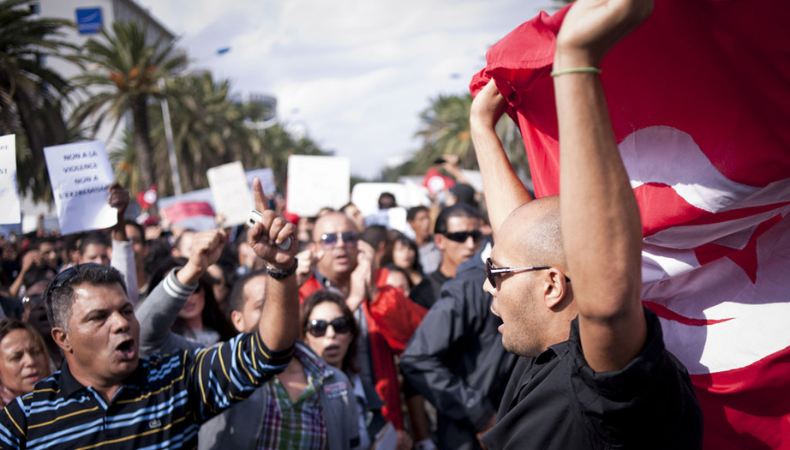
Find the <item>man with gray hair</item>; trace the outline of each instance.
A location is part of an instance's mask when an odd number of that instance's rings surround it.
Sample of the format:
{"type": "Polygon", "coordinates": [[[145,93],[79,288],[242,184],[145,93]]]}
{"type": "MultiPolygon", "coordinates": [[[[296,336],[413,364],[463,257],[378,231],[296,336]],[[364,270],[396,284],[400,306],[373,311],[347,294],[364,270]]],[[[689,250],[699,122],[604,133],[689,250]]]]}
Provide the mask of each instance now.
{"type": "MultiPolygon", "coordinates": [[[[298,302],[295,276],[296,238],[286,251],[277,246],[295,234],[295,227],[279,215],[267,210],[260,182],[256,179],[254,186],[256,207],[263,212],[262,220],[249,231],[248,242],[258,256],[268,262],[270,278],[264,308],[256,330],[236,337],[220,346],[140,359],[138,353],[140,327],[128,298],[123,277],[113,268],[96,264],[77,265],[62,272],[49,284],[44,294],[54,340],[63,352],[65,360],[59,373],[37,383],[35,391],[11,402],[0,416],[0,446],[33,449],[110,448],[114,449],[195,447],[200,424],[247,397],[259,386],[284,369],[290,361],[298,331],[298,302]]],[[[202,254],[180,272],[187,284],[192,284],[221,251],[226,239],[225,232],[218,232],[210,244],[201,249],[202,254]]]]}

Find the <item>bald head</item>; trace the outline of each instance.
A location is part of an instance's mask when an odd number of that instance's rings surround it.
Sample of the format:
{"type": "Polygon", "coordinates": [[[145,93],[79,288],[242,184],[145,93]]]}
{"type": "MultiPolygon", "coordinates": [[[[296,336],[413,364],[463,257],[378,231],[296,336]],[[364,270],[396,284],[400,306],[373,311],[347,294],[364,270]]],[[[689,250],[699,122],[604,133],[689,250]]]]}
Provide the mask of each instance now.
{"type": "Polygon", "coordinates": [[[348,216],[341,212],[332,211],[325,214],[316,220],[313,231],[314,237],[314,241],[318,241],[320,239],[321,235],[326,233],[323,229],[328,228],[338,229],[342,228],[358,232],[357,228],[353,221],[348,216]]]}
{"type": "Polygon", "coordinates": [[[531,201],[512,212],[503,223],[496,236],[496,243],[491,253],[491,260],[494,266],[517,268],[521,267],[550,266],[546,269],[501,275],[495,287],[488,279],[483,288],[493,296],[491,311],[503,319],[503,324],[501,328],[503,344],[508,351],[525,356],[537,356],[549,346],[567,339],[570,321],[577,315],[572,290],[563,249],[560,222],[559,199],[555,196],[531,201]]]}
{"type": "Polygon", "coordinates": [[[511,254],[518,255],[518,264],[529,265],[548,265],[567,270],[567,266],[563,248],[560,221],[559,196],[551,196],[533,200],[523,205],[512,212],[501,226],[497,236],[497,244],[501,244],[501,248],[510,249],[511,254]]]}

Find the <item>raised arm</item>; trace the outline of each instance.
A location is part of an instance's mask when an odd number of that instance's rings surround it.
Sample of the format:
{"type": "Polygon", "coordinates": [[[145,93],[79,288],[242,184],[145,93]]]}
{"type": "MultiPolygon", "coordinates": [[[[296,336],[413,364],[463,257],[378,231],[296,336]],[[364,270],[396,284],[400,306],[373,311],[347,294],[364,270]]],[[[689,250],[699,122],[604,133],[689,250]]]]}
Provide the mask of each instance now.
{"type": "Polygon", "coordinates": [[[127,236],[125,228],[126,224],[125,217],[125,213],[131,199],[130,192],[117,182],[113,182],[108,189],[109,196],[108,201],[109,205],[117,209],[117,224],[112,228],[111,265],[124,275],[129,299],[132,305],[136,306],[139,300],[139,294],[137,288],[137,270],[132,245],[127,236]]]}
{"type": "Polygon", "coordinates": [[[621,369],[639,353],[645,343],[646,325],[640,298],[641,284],[641,224],[638,206],[617,148],[604,93],[598,74],[594,72],[566,72],[570,69],[598,67],[608,50],[642,23],[652,12],[652,0],[579,0],[568,12],[558,36],[554,67],[554,82],[559,124],[561,180],[560,199],[562,237],[579,316],[579,325],[583,352],[588,365],[597,372],[621,369]]]}
{"type": "Polygon", "coordinates": [[[495,131],[495,127],[507,107],[506,101],[498,91],[493,79],[477,95],[473,101],[470,113],[471,134],[479,167],[482,176],[489,217],[495,239],[500,226],[511,212],[520,206],[533,199],[516,174],[495,131]]]}
{"type": "MultiPolygon", "coordinates": [[[[249,396],[253,390],[284,370],[293,355],[293,346],[299,330],[298,312],[299,302],[295,274],[295,255],[298,245],[295,238],[295,227],[278,214],[266,209],[266,202],[259,179],[253,181],[253,191],[257,210],[262,213],[262,220],[249,230],[248,243],[259,257],[265,260],[270,270],[265,302],[257,332],[241,334],[217,347],[201,350],[192,354],[185,352],[187,365],[198,367],[190,370],[190,382],[193,392],[199,393],[201,401],[200,418],[205,420],[217,414],[232,404],[249,396]],[[288,237],[292,237],[291,246],[286,250],[280,249],[277,244],[284,242],[288,237]],[[279,271],[281,276],[274,275],[279,271]]],[[[190,282],[186,278],[181,282],[190,282]]]]}
{"type": "Polygon", "coordinates": [[[298,336],[299,328],[299,307],[298,288],[294,274],[296,261],[295,256],[298,246],[296,235],[296,227],[282,216],[267,208],[267,201],[260,182],[257,178],[253,182],[253,192],[257,211],[262,213],[262,220],[251,228],[248,234],[248,243],[256,254],[266,262],[268,268],[290,272],[290,274],[281,279],[271,276],[268,281],[264,306],[259,325],[259,334],[264,343],[270,350],[279,351],[291,348],[298,336]],[[290,236],[292,245],[285,251],[277,245],[286,241],[290,236]]]}
{"type": "Polygon", "coordinates": [[[191,255],[186,265],[169,273],[155,288],[135,313],[140,324],[140,350],[143,357],[155,353],[163,354],[173,352],[177,349],[198,349],[200,345],[175,334],[170,330],[184,304],[198,286],[198,281],[210,265],[214,264],[219,258],[227,238],[223,230],[211,230],[196,234],[193,241],[191,255]]]}

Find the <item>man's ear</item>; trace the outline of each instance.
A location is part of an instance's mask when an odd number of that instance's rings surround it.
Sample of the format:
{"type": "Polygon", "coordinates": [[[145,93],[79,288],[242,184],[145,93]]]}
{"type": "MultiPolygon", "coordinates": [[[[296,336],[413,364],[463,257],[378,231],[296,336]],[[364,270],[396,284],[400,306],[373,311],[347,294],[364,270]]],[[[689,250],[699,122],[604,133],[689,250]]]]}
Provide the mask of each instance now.
{"type": "Polygon", "coordinates": [[[231,321],[236,329],[238,333],[243,333],[245,330],[244,318],[242,312],[238,311],[231,311],[231,321]]]}
{"type": "Polygon", "coordinates": [[[59,327],[52,327],[51,334],[54,341],[62,350],[65,353],[72,353],[72,346],[70,340],[70,336],[68,332],[63,328],[59,327]]]}
{"type": "Polygon", "coordinates": [[[565,274],[553,267],[547,270],[546,270],[543,279],[543,289],[544,301],[547,308],[554,310],[556,310],[564,308],[565,302],[562,301],[567,297],[569,287],[567,283],[565,274]]]}
{"type": "Polygon", "coordinates": [[[440,251],[444,251],[445,249],[445,241],[446,237],[440,234],[434,234],[433,237],[435,244],[440,251]]]}

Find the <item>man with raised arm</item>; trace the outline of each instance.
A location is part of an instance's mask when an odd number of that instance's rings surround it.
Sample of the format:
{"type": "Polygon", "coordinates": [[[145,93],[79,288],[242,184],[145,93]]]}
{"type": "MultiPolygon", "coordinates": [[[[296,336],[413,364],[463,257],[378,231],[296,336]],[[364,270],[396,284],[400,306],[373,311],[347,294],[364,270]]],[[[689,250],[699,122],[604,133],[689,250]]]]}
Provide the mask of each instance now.
{"type": "MultiPolygon", "coordinates": [[[[248,240],[255,252],[268,263],[270,276],[263,312],[255,332],[240,335],[217,347],[176,353],[144,359],[138,358],[139,328],[122,276],[113,268],[96,264],[78,265],[60,273],[49,285],[44,295],[54,340],[63,351],[65,359],[61,371],[37,383],[35,391],[11,402],[0,414],[0,448],[49,449],[99,448],[114,449],[161,448],[196,448],[199,425],[250,395],[254,390],[288,365],[298,333],[298,297],[295,276],[297,243],[295,237],[289,249],[283,250],[276,245],[295,235],[295,227],[279,215],[267,210],[260,183],[257,179],[254,183],[256,207],[263,212],[262,221],[250,230],[248,240]]],[[[226,236],[221,232],[216,234],[210,244],[201,248],[205,256],[181,270],[186,284],[197,282],[187,272],[204,270],[213,253],[221,252],[226,236]]]]}
{"type": "Polygon", "coordinates": [[[638,207],[618,151],[597,69],[607,51],[651,14],[652,0],[579,0],[568,12],[558,36],[553,75],[555,85],[561,152],[561,196],[532,200],[511,169],[493,128],[506,106],[493,81],[480,92],[472,105],[472,134],[482,172],[496,244],[487,263],[486,291],[493,295],[492,311],[504,320],[500,329],[505,348],[521,357],[505,392],[494,428],[482,438],[488,449],[595,449],[622,448],[645,449],[693,449],[701,447],[702,417],[686,369],[664,347],[661,326],[656,316],[641,306],[641,225],[638,207]]]}

